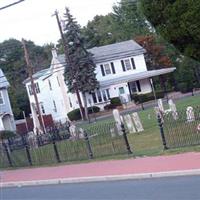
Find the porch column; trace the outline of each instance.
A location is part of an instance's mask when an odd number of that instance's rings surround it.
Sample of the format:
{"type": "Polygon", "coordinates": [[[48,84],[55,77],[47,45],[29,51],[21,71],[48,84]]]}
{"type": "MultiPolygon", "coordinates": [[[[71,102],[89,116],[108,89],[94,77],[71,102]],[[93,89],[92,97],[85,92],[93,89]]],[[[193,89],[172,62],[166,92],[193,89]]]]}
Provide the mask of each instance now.
{"type": "Polygon", "coordinates": [[[0,117],[0,131],[3,130],[5,130],[2,117],[0,117]]]}

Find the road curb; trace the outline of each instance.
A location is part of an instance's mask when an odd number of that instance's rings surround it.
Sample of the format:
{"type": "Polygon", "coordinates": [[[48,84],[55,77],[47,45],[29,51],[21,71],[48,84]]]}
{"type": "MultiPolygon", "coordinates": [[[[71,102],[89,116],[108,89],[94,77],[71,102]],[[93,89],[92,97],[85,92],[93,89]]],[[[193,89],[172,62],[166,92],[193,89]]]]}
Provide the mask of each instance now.
{"type": "Polygon", "coordinates": [[[24,181],[10,182],[0,183],[0,188],[15,187],[30,186],[49,185],[57,184],[72,183],[81,183],[94,182],[111,181],[130,180],[140,179],[159,178],[168,177],[185,176],[196,175],[200,175],[200,169],[194,169],[192,170],[185,170],[161,172],[144,173],[136,174],[116,175],[97,176],[87,177],[66,178],[53,179],[47,180],[40,180],[28,181],[24,181]]]}

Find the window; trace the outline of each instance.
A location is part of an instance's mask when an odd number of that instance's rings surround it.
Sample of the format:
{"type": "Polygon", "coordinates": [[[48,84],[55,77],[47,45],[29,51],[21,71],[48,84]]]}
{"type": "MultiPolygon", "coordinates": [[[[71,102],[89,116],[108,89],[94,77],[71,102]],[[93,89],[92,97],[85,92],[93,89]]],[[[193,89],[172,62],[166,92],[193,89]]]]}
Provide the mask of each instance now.
{"type": "Polygon", "coordinates": [[[95,92],[92,93],[93,102],[96,103],[97,103],[97,100],[95,92]]]}
{"type": "Polygon", "coordinates": [[[55,101],[53,99],[53,103],[54,109],[53,108],[54,112],[57,112],[57,109],[55,101]]]}
{"type": "Polygon", "coordinates": [[[102,99],[100,90],[97,90],[97,97],[99,102],[102,102],[102,99]]]}
{"type": "Polygon", "coordinates": [[[32,95],[33,95],[33,91],[31,85],[28,85],[29,94],[32,95]]]}
{"type": "Polygon", "coordinates": [[[45,111],[43,103],[41,103],[41,108],[42,114],[45,114],[45,111]]]}
{"type": "Polygon", "coordinates": [[[120,87],[119,90],[119,94],[122,95],[120,94],[125,94],[125,92],[124,87],[120,87]]]}
{"type": "Polygon", "coordinates": [[[4,104],[4,101],[2,92],[0,92],[0,105],[4,104]]]}
{"type": "Polygon", "coordinates": [[[57,77],[58,86],[60,86],[59,78],[57,77]]]}
{"type": "Polygon", "coordinates": [[[96,92],[94,92],[90,95],[92,95],[93,102],[95,103],[99,103],[103,102],[108,101],[108,100],[110,97],[109,89],[104,89],[106,90],[96,90],[96,92]]]}
{"type": "Polygon", "coordinates": [[[140,83],[139,81],[136,81],[136,85],[137,85],[138,92],[141,92],[141,88],[140,83]]]}
{"type": "Polygon", "coordinates": [[[123,71],[127,71],[132,69],[136,69],[135,65],[134,58],[128,59],[130,58],[122,60],[121,59],[121,63],[123,71]]]}
{"type": "Polygon", "coordinates": [[[111,74],[115,74],[116,73],[114,64],[112,61],[111,63],[107,63],[102,65],[100,65],[102,76],[105,76],[111,74]]]}
{"type": "Polygon", "coordinates": [[[70,97],[69,98],[69,102],[71,109],[72,107],[72,103],[70,97]]]}
{"type": "MultiPolygon", "coordinates": [[[[36,93],[40,93],[39,83],[38,85],[38,83],[34,83],[36,93]]],[[[33,90],[32,85],[28,85],[29,94],[32,95],[33,95],[33,90]]]]}
{"type": "Polygon", "coordinates": [[[102,92],[103,100],[105,101],[109,100],[107,98],[106,91],[104,89],[102,92]]]}
{"type": "Polygon", "coordinates": [[[52,81],[48,80],[49,85],[49,89],[52,90],[52,87],[51,82],[52,81]]]}
{"type": "Polygon", "coordinates": [[[106,75],[111,74],[111,69],[109,64],[104,64],[104,68],[105,72],[106,75]]]}
{"type": "Polygon", "coordinates": [[[109,100],[110,98],[110,94],[109,89],[106,89],[106,93],[109,100]]]}
{"type": "Polygon", "coordinates": [[[125,59],[124,62],[126,70],[131,70],[131,64],[129,59],[125,59]]]}
{"type": "Polygon", "coordinates": [[[40,93],[40,90],[38,82],[37,84],[36,82],[35,87],[36,93],[40,93]]]}

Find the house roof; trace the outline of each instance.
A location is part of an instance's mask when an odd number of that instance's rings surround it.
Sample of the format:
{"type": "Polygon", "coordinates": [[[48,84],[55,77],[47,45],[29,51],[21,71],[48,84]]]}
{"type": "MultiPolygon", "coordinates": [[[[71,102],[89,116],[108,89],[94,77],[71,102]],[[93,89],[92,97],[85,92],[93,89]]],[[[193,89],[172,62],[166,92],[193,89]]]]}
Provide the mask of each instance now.
{"type": "MultiPolygon", "coordinates": [[[[127,57],[131,56],[138,55],[142,54],[146,52],[144,48],[143,48],[133,40],[130,40],[126,41],[113,44],[97,47],[92,48],[87,50],[93,54],[94,61],[95,63],[99,63],[113,60],[127,57]]],[[[51,66],[50,68],[42,70],[34,74],[33,77],[35,79],[42,77],[44,78],[52,74],[51,66]]],[[[63,54],[61,54],[57,56],[57,58],[60,63],[61,64],[65,63],[65,55],[63,54]]],[[[26,83],[30,81],[30,79],[28,78],[22,83],[26,83]]]]}
{"type": "Polygon", "coordinates": [[[132,40],[128,40],[128,41],[121,42],[113,44],[97,47],[95,47],[87,50],[93,54],[94,60],[97,63],[118,59],[131,56],[138,55],[142,54],[146,52],[144,48],[139,45],[139,44],[132,40]]]}
{"type": "Polygon", "coordinates": [[[2,88],[6,88],[10,86],[10,85],[2,70],[0,68],[0,90],[2,88]]]}
{"type": "Polygon", "coordinates": [[[110,80],[101,81],[99,82],[100,86],[104,87],[109,86],[115,84],[126,82],[130,82],[144,79],[148,78],[152,78],[152,77],[161,75],[165,74],[170,73],[176,70],[176,68],[163,68],[165,69],[154,70],[146,71],[133,74],[128,75],[121,77],[114,78],[110,80]]]}

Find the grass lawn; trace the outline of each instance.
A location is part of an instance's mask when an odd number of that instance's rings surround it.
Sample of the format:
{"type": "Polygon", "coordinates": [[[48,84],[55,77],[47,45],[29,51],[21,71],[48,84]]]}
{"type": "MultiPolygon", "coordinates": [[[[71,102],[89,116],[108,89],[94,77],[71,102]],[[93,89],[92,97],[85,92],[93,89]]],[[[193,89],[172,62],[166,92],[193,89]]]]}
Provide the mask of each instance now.
{"type": "MultiPolygon", "coordinates": [[[[198,146],[186,147],[177,149],[173,149],[165,151],[163,151],[162,141],[161,140],[160,133],[155,114],[153,107],[148,109],[139,111],[138,113],[142,122],[144,129],[144,131],[138,134],[128,134],[128,139],[135,156],[148,156],[164,154],[172,153],[176,152],[195,151],[200,151],[200,147],[198,146]]],[[[178,111],[181,110],[185,109],[186,111],[187,106],[194,106],[192,107],[200,106],[200,96],[193,96],[178,100],[175,103],[178,111]]],[[[114,122],[114,117],[109,117],[111,118],[107,118],[104,120],[100,120],[95,123],[91,124],[87,124],[81,125],[83,128],[87,129],[91,127],[95,128],[99,126],[103,126],[105,124],[110,122],[114,122]]],[[[167,109],[167,105],[165,105],[166,110],[167,109]]]]}

